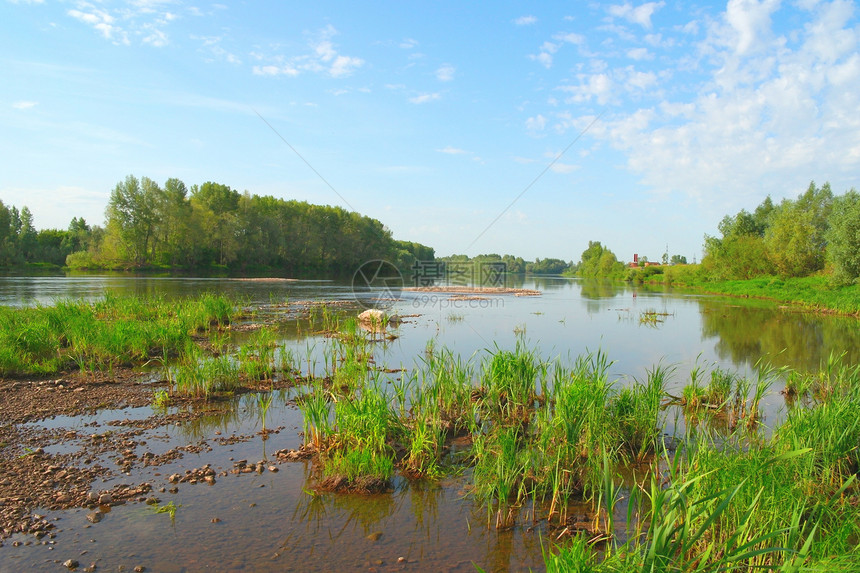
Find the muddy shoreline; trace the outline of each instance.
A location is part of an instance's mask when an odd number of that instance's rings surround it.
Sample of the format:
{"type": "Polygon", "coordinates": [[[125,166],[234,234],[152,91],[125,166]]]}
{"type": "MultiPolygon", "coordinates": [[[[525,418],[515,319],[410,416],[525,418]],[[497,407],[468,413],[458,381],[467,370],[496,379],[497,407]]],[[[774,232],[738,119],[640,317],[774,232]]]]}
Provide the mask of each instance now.
{"type": "MultiPolygon", "coordinates": [[[[163,475],[155,471],[156,480],[122,484],[101,490],[95,483],[131,475],[135,468],[155,467],[181,459],[185,454],[211,451],[213,447],[251,440],[255,435],[216,436],[157,453],[150,449],[144,436],[148,431],[171,425],[179,426],[207,414],[207,408],[160,414],[156,412],[144,419],[95,421],[74,429],[58,427],[52,421],[59,416],[78,416],[110,410],[151,406],[155,390],[166,387],[166,383],[149,374],[129,369],[119,369],[109,374],[67,373],[60,377],[0,379],[0,514],[0,548],[15,536],[14,546],[53,542],[61,530],[60,518],[48,518],[45,513],[78,508],[88,509],[87,520],[96,524],[111,507],[131,503],[158,504],[165,493],[175,493],[179,484],[214,483],[218,477],[234,474],[278,470],[271,462],[264,466],[244,461],[233,468],[190,467],[180,474],[163,475]]],[[[288,387],[295,381],[287,378],[279,382],[268,382],[265,390],[288,387]]],[[[245,387],[239,392],[255,392],[257,388],[245,387]]],[[[267,434],[279,432],[282,428],[266,429],[267,434]]]]}

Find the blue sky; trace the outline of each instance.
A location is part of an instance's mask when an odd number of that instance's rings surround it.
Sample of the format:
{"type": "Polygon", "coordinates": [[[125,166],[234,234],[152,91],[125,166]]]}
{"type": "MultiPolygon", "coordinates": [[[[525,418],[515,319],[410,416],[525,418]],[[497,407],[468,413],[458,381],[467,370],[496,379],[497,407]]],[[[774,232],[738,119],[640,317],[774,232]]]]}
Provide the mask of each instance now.
{"type": "Polygon", "coordinates": [[[177,176],[189,185],[211,180],[251,193],[336,205],[380,219],[397,237],[434,246],[438,255],[496,253],[578,260],[590,240],[599,240],[626,261],[636,252],[657,260],[666,251],[700,259],[704,233],[714,234],[723,215],[754,207],[766,197],[795,197],[812,181],[829,181],[837,194],[860,184],[860,24],[854,2],[843,0],[691,2],[414,2],[187,2],[179,0],[85,1],[0,0],[0,197],[6,205],[29,206],[38,228],[66,227],[74,215],[102,225],[109,193],[128,173],[161,181],[177,176]]]}

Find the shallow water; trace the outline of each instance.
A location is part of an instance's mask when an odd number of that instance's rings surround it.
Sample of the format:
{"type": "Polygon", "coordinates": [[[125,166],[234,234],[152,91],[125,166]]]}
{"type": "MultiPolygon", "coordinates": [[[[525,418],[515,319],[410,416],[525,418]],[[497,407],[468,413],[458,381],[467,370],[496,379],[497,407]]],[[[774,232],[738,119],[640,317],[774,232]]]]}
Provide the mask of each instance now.
{"type": "MultiPolygon", "coordinates": [[[[157,493],[163,505],[172,500],[179,507],[173,519],[141,503],[114,507],[98,525],[87,522],[85,509],[48,513],[62,532],[37,544],[34,537],[12,537],[0,549],[0,571],[58,570],[67,558],[77,559],[83,567],[94,561],[102,571],[130,570],[141,564],[149,571],[345,571],[356,570],[475,571],[475,564],[488,571],[542,570],[541,546],[547,544],[545,523],[530,531],[523,525],[506,532],[487,528],[487,510],[464,494],[468,476],[450,477],[437,486],[396,479],[393,494],[369,496],[309,493],[310,464],[302,463],[278,464],[279,471],[224,476],[214,484],[180,484],[178,494],[157,493]],[[30,545],[11,546],[16,539],[30,545]]],[[[445,294],[404,292],[390,310],[410,317],[394,331],[398,338],[373,347],[377,366],[413,368],[430,342],[478,362],[488,349],[512,349],[520,337],[547,359],[571,360],[586,352],[602,351],[614,362],[610,372],[620,385],[641,378],[658,363],[675,367],[668,390],[679,391],[695,367],[720,367],[751,376],[759,359],[805,371],[814,370],[831,352],[846,353],[847,364],[860,361],[860,333],[855,319],[795,313],[772,304],[548,277],[510,285],[543,290],[541,297],[498,296],[480,300],[452,300],[445,294]],[[651,311],[656,312],[656,320],[642,320],[651,311]]],[[[210,463],[217,470],[229,470],[238,459],[253,462],[271,457],[276,450],[300,446],[301,417],[289,391],[277,393],[265,423],[280,430],[265,440],[260,437],[261,417],[253,396],[245,396],[191,423],[156,428],[138,436],[154,454],[189,445],[205,447],[203,453],[185,453],[182,458],[159,467],[139,467],[92,487],[105,490],[117,483],[167,485],[167,476],[210,463]],[[217,438],[243,436],[247,440],[221,446],[217,438]]],[[[49,303],[58,297],[95,298],[107,291],[185,296],[205,291],[229,292],[257,308],[289,300],[355,300],[349,283],[312,281],[266,283],[218,279],[112,276],[0,277],[0,302],[11,305],[49,303]]],[[[47,428],[70,429],[86,434],[112,429],[111,422],[146,418],[154,412],[148,408],[103,411],[91,416],[59,417],[37,423],[47,428]]],[[[304,370],[322,372],[328,339],[305,335],[308,324],[295,320],[285,326],[284,336],[304,370]]],[[[766,424],[777,420],[784,404],[777,384],[765,401],[766,424]]],[[[50,454],[75,449],[75,441],[44,447],[50,454]]]]}

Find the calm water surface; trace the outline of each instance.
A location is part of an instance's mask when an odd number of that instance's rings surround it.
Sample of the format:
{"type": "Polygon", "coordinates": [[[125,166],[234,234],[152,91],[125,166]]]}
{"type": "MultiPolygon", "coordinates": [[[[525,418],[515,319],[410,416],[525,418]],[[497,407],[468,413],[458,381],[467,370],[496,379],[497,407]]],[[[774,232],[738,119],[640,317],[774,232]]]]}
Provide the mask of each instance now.
{"type": "MultiPolygon", "coordinates": [[[[59,570],[66,559],[77,559],[83,567],[95,561],[101,571],[129,570],[141,564],[149,571],[475,571],[475,564],[488,571],[542,570],[541,529],[498,532],[486,528],[487,510],[463,494],[467,476],[451,477],[436,486],[396,479],[393,494],[366,496],[308,493],[311,468],[303,463],[279,464],[280,472],[221,477],[214,486],[181,484],[178,494],[158,494],[163,503],[181,505],[173,520],[141,503],[115,507],[99,525],[86,522],[87,509],[48,513],[62,530],[51,545],[32,544],[33,537],[8,539],[0,549],[0,571],[59,570]],[[16,539],[31,545],[12,547],[16,539]]],[[[675,368],[669,391],[677,391],[688,382],[691,369],[720,367],[751,376],[760,360],[805,371],[813,370],[831,353],[845,353],[850,364],[860,361],[860,331],[857,320],[795,312],[773,304],[557,278],[528,279],[508,285],[542,290],[540,297],[499,296],[480,300],[452,300],[443,293],[403,292],[390,310],[409,317],[397,330],[398,338],[375,349],[377,365],[412,368],[430,342],[478,363],[488,350],[513,348],[519,336],[546,358],[568,361],[583,353],[602,351],[613,361],[612,374],[621,385],[642,377],[658,363],[675,368]],[[657,321],[643,320],[645,313],[657,312],[657,321]]],[[[155,468],[141,468],[93,487],[106,490],[118,483],[165,483],[168,475],[208,464],[228,471],[238,459],[253,462],[270,457],[276,450],[300,446],[301,416],[288,391],[277,394],[267,417],[267,427],[283,428],[265,441],[254,434],[262,427],[254,396],[246,396],[192,424],[160,428],[146,433],[147,450],[158,454],[176,446],[197,445],[210,450],[155,468]],[[249,440],[221,446],[216,437],[247,436],[249,440]]],[[[286,301],[355,299],[348,281],[249,282],[224,278],[195,278],[81,275],[75,276],[0,277],[0,305],[50,304],[59,297],[98,298],[106,292],[187,296],[207,291],[230,293],[256,308],[286,301]]],[[[151,416],[149,407],[132,410],[106,410],[92,416],[55,418],[41,423],[88,433],[107,430],[109,422],[151,416]]],[[[322,369],[326,340],[289,334],[290,344],[307,369],[322,369]]],[[[776,385],[766,403],[766,424],[777,420],[784,405],[776,385]]],[[[45,446],[49,453],[75,447],[75,443],[45,446]]]]}

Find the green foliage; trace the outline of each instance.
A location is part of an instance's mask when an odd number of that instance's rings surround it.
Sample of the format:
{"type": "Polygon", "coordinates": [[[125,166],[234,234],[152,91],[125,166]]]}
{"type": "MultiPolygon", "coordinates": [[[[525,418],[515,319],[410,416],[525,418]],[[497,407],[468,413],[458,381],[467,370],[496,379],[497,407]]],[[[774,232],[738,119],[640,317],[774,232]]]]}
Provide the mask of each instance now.
{"type": "Polygon", "coordinates": [[[785,200],[773,213],[770,218],[770,224],[765,236],[767,255],[780,275],[784,277],[797,276],[804,276],[824,267],[824,243],[815,225],[815,213],[802,208],[801,204],[785,200]]]}
{"type": "Polygon", "coordinates": [[[670,267],[666,272],[670,283],[699,288],[711,293],[720,293],[733,296],[763,298],[807,307],[813,309],[825,309],[847,314],[860,314],[860,284],[833,285],[827,276],[818,275],[785,279],[773,276],[761,276],[747,280],[715,280],[703,265],[691,265],[684,267],[670,267]]]}
{"type": "Polygon", "coordinates": [[[239,387],[239,378],[240,370],[238,364],[228,356],[212,357],[197,357],[192,353],[183,363],[170,368],[170,378],[173,384],[173,390],[176,394],[200,398],[223,392],[231,392],[239,387]]]}
{"type": "Polygon", "coordinates": [[[826,236],[828,242],[827,253],[828,259],[834,270],[833,277],[836,284],[846,285],[856,281],[860,275],[860,195],[852,188],[844,195],[834,200],[829,220],[829,227],[826,236]]]}
{"type": "Polygon", "coordinates": [[[141,364],[152,358],[159,358],[184,352],[191,341],[192,334],[228,322],[235,311],[235,303],[225,297],[209,295],[196,299],[166,301],[159,297],[148,298],[107,294],[104,299],[93,303],[77,300],[59,300],[52,306],[38,306],[34,308],[0,308],[0,375],[14,375],[55,372],[75,366],[85,371],[108,370],[115,366],[141,364]]]}
{"type": "Polygon", "coordinates": [[[317,272],[353,273],[362,263],[376,259],[392,260],[407,270],[415,260],[433,260],[433,249],[420,244],[394,241],[389,230],[379,221],[338,207],[322,206],[238,192],[227,185],[211,182],[189,188],[179,179],[170,178],[162,186],[149,178],[130,175],[113,188],[105,213],[105,229],[89,226],[83,219],[73,218],[68,230],[49,229],[36,232],[31,212],[25,207],[19,212],[0,203],[0,266],[17,265],[27,262],[46,262],[78,269],[176,267],[226,267],[239,270],[275,268],[282,272],[294,274],[317,272]]]}
{"type": "MultiPolygon", "coordinates": [[[[741,433],[715,438],[702,434],[688,438],[684,448],[662,463],[657,478],[639,487],[647,496],[640,496],[634,487],[629,504],[626,543],[611,542],[599,554],[581,538],[574,538],[569,545],[544,555],[548,571],[746,571],[759,569],[785,571],[857,571],[860,515],[856,502],[856,475],[860,462],[857,445],[860,435],[860,368],[845,365],[840,356],[832,356],[820,366],[817,378],[831,390],[822,394],[808,407],[791,409],[784,423],[774,429],[770,438],[747,439],[741,433]]],[[[707,392],[730,386],[732,375],[715,369],[707,392]]],[[[757,386],[766,387],[776,371],[762,367],[757,386]]]]}
{"type": "Polygon", "coordinates": [[[413,272],[413,267],[417,261],[426,262],[431,262],[435,260],[435,252],[433,248],[415,242],[395,240],[394,245],[397,252],[395,259],[395,263],[400,270],[405,276],[413,272]]]}
{"type": "Polygon", "coordinates": [[[466,255],[453,255],[445,257],[439,257],[439,261],[445,263],[448,272],[455,275],[459,272],[470,273],[475,273],[478,279],[481,265],[493,264],[494,265],[504,265],[505,272],[514,274],[527,272],[528,267],[534,263],[526,261],[521,257],[515,257],[509,254],[501,255],[494,253],[488,254],[479,254],[474,257],[470,257],[466,255]]]}
{"type": "Polygon", "coordinates": [[[743,234],[745,235],[730,235],[721,239],[705,236],[705,256],[702,262],[702,269],[712,280],[722,280],[734,278],[741,279],[748,279],[772,272],[773,266],[769,258],[764,239],[757,235],[743,234]]]}
{"type": "Polygon", "coordinates": [[[623,275],[625,267],[624,264],[618,261],[616,255],[610,250],[606,248],[598,241],[589,241],[589,246],[582,254],[578,269],[578,276],[586,278],[619,278],[623,275]]]}
{"type": "Polygon", "coordinates": [[[845,235],[834,234],[829,231],[834,198],[828,182],[819,188],[812,181],[807,190],[794,200],[785,199],[776,207],[768,196],[751,214],[743,209],[737,215],[724,217],[718,227],[722,237],[705,236],[705,256],[702,262],[702,269],[706,276],[713,280],[747,279],[770,274],[778,274],[783,277],[807,276],[822,269],[827,258],[837,268],[848,253],[840,251],[838,255],[828,254],[830,235],[851,238],[850,231],[845,235]]]}
{"type": "Polygon", "coordinates": [[[572,263],[567,262],[559,259],[550,258],[542,259],[536,258],[534,262],[526,265],[526,272],[533,274],[561,274],[567,271],[572,267],[572,263]]]}

